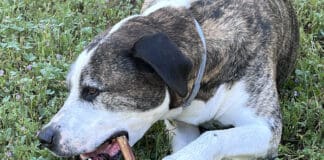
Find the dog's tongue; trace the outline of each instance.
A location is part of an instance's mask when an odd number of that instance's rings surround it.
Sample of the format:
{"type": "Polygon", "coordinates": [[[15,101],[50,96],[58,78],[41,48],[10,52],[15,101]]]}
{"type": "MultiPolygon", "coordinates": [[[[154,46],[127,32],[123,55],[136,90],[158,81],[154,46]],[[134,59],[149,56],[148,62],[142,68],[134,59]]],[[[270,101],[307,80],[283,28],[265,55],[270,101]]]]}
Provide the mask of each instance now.
{"type": "Polygon", "coordinates": [[[85,159],[90,158],[93,160],[99,160],[104,159],[104,155],[109,155],[109,157],[113,157],[118,154],[118,153],[120,150],[120,148],[118,144],[114,139],[111,143],[106,142],[106,143],[101,146],[96,150],[90,153],[80,154],[81,159],[85,159]]]}

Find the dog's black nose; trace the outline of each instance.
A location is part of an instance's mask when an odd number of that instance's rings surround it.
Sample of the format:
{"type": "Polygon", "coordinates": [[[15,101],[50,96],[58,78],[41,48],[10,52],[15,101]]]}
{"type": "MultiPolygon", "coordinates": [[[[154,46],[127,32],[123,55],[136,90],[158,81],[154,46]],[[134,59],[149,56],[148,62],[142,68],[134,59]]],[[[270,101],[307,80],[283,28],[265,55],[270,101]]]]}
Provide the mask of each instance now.
{"type": "Polygon", "coordinates": [[[43,129],[38,133],[38,135],[37,136],[41,144],[41,146],[45,147],[50,148],[54,145],[54,142],[56,135],[57,132],[51,127],[47,127],[43,129]]]}

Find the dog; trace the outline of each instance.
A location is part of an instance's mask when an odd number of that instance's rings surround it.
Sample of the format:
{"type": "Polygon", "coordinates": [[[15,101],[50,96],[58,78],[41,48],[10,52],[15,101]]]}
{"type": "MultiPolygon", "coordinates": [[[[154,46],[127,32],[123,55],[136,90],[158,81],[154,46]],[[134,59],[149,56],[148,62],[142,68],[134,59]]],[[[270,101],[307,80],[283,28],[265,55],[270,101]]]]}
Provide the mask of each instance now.
{"type": "Polygon", "coordinates": [[[296,59],[299,37],[297,19],[291,3],[287,0],[145,0],[140,14],[127,17],[97,37],[88,45],[71,66],[67,79],[69,94],[62,108],[38,134],[39,142],[56,155],[62,157],[81,155],[81,159],[114,159],[120,150],[112,139],[121,135],[126,135],[131,146],[141,139],[147,130],[158,120],[164,120],[171,139],[173,153],[163,158],[165,160],[202,160],[276,158],[282,131],[282,125],[278,94],[278,88],[293,70],[296,59]]]}

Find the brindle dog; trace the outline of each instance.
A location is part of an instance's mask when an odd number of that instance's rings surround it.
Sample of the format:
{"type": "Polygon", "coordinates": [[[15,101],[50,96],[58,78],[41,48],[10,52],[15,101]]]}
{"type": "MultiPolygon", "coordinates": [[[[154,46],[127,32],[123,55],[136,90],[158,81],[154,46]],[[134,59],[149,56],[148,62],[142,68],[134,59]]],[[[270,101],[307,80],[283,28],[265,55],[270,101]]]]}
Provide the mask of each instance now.
{"type": "Polygon", "coordinates": [[[163,160],[205,160],[231,158],[251,159],[276,157],[282,130],[282,126],[278,95],[278,89],[293,69],[295,63],[299,37],[296,16],[291,4],[288,0],[146,0],[141,13],[124,19],[97,37],[93,41],[79,56],[71,68],[67,78],[70,93],[63,107],[41,131],[38,136],[42,144],[49,148],[54,154],[64,157],[79,155],[83,158],[103,159],[115,157],[119,149],[111,139],[126,133],[130,144],[134,145],[155,122],[164,119],[171,136],[173,153],[163,160]],[[233,127],[226,129],[218,130],[212,127],[214,123],[233,127]],[[202,133],[198,128],[202,127],[209,130],[202,133]]]}

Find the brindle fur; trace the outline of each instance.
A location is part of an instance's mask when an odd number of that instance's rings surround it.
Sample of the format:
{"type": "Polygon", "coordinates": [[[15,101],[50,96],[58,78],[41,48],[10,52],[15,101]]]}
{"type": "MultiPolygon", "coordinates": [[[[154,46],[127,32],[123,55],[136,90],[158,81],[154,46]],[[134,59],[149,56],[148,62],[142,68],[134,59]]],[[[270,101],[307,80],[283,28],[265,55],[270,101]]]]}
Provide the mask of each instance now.
{"type": "MultiPolygon", "coordinates": [[[[256,109],[258,115],[268,117],[276,121],[271,125],[274,132],[280,137],[281,131],[281,118],[278,99],[277,86],[282,83],[292,70],[296,59],[296,50],[298,46],[298,29],[295,14],[289,1],[285,0],[225,0],[202,0],[193,3],[189,10],[183,9],[163,8],[145,17],[138,17],[131,19],[102,43],[98,47],[91,61],[90,66],[85,68],[84,74],[102,83],[103,87],[109,90],[102,99],[110,106],[117,106],[121,108],[128,106],[132,107],[136,104],[136,109],[148,109],[152,106],[157,106],[163,99],[163,82],[155,73],[143,73],[136,69],[137,63],[127,56],[130,49],[135,42],[143,36],[160,32],[166,33],[178,46],[183,53],[191,59],[194,65],[194,69],[189,77],[190,82],[187,86],[191,89],[199,65],[202,52],[201,42],[194,28],[193,17],[199,22],[204,32],[207,44],[207,65],[199,93],[197,98],[206,101],[211,97],[219,85],[225,83],[231,83],[244,78],[248,83],[248,90],[251,96],[248,106],[256,109]],[[121,95],[128,98],[117,98],[121,95]],[[142,89],[146,91],[138,91],[142,89]]],[[[171,91],[172,97],[171,107],[179,106],[185,100],[171,91]]],[[[143,8],[147,8],[154,1],[145,1],[143,8]]]]}
{"type": "MultiPolygon", "coordinates": [[[[193,68],[188,77],[188,87],[189,91],[185,97],[181,97],[175,92],[169,89],[171,96],[170,109],[180,106],[190,94],[201,62],[201,56],[204,50],[194,23],[194,18],[198,21],[204,33],[207,45],[207,64],[199,92],[196,98],[205,101],[209,100],[221,84],[226,84],[230,88],[232,83],[241,80],[247,83],[246,88],[249,94],[248,107],[254,110],[257,116],[265,117],[273,133],[272,147],[268,152],[270,157],[274,157],[280,140],[282,127],[277,88],[287,77],[293,69],[296,58],[296,52],[298,45],[298,28],[295,14],[290,2],[285,0],[193,0],[189,9],[164,7],[146,16],[139,16],[131,18],[112,33],[106,32],[100,35],[86,48],[90,51],[95,48],[94,52],[88,65],[83,68],[80,80],[81,89],[86,86],[92,80],[102,92],[93,103],[100,103],[105,104],[108,110],[113,110],[145,111],[161,104],[165,97],[165,85],[162,79],[145,63],[139,59],[132,57],[133,45],[144,36],[163,32],[174,42],[184,55],[188,57],[192,63],[193,68]]],[[[142,11],[154,4],[158,0],[145,0],[142,11]]]]}
{"type": "MultiPolygon", "coordinates": [[[[145,17],[137,17],[130,20],[114,33],[108,39],[98,46],[98,50],[93,58],[91,66],[99,67],[108,59],[113,62],[118,53],[127,52],[138,39],[146,35],[161,32],[166,33],[178,46],[182,52],[192,60],[195,68],[189,78],[191,82],[188,87],[192,87],[192,83],[195,78],[199,61],[202,47],[194,26],[192,18],[196,18],[202,27],[206,38],[208,52],[207,59],[207,65],[198,99],[207,100],[213,95],[215,89],[219,84],[233,82],[248,75],[254,81],[263,76],[277,80],[275,85],[281,84],[288,75],[292,71],[296,57],[296,49],[298,46],[298,34],[296,18],[295,14],[289,2],[280,0],[238,1],[219,1],[205,0],[194,2],[189,10],[178,10],[170,8],[163,8],[145,17]],[[105,54],[102,52],[110,52],[105,54]]],[[[96,72],[111,73],[107,68],[89,68],[95,71],[88,72],[92,75],[103,75],[96,72]]],[[[262,91],[252,86],[255,84],[250,84],[250,91],[257,90],[257,94],[262,91]]],[[[97,43],[100,39],[106,37],[103,35],[89,46],[90,48],[97,43]]],[[[147,7],[154,1],[145,1],[143,8],[147,7]]],[[[110,81],[103,76],[101,78],[104,83],[110,81]]],[[[126,76],[121,78],[128,79],[126,76]]],[[[114,78],[106,76],[110,79],[114,78]]]]}
{"type": "MultiPolygon", "coordinates": [[[[296,50],[298,46],[298,28],[295,14],[289,1],[285,0],[201,0],[192,3],[190,10],[184,9],[164,8],[144,17],[135,17],[128,21],[108,38],[100,44],[96,44],[107,35],[103,35],[89,46],[98,45],[89,67],[82,73],[98,81],[108,90],[102,98],[109,107],[116,106],[122,109],[136,105],[135,109],[145,110],[160,103],[163,99],[163,82],[157,75],[151,72],[144,73],[136,69],[137,65],[128,55],[133,44],[140,38],[146,35],[162,32],[166,33],[178,46],[183,53],[191,59],[194,68],[189,77],[188,87],[191,89],[200,62],[200,58],[203,51],[201,43],[193,22],[193,18],[197,19],[204,32],[207,45],[207,63],[205,72],[197,98],[206,101],[214,94],[220,84],[234,82],[243,78],[248,84],[248,91],[251,95],[248,106],[255,109],[258,115],[266,117],[276,122],[271,123],[272,130],[277,136],[273,143],[279,143],[281,131],[281,118],[278,99],[277,86],[282,83],[293,69],[296,57],[296,50]],[[138,91],[142,89],[146,91],[138,91]]],[[[171,108],[179,106],[183,103],[184,99],[171,91],[171,108]]],[[[144,2],[143,10],[155,2],[151,0],[144,2]]]]}
{"type": "MultiPolygon", "coordinates": [[[[88,77],[99,82],[103,90],[107,89],[102,98],[111,110],[113,105],[121,109],[129,108],[143,110],[148,109],[153,106],[156,106],[162,102],[164,97],[164,84],[156,74],[151,72],[144,72],[139,69],[143,63],[139,60],[131,56],[132,48],[135,42],[139,40],[143,36],[161,32],[166,33],[171,40],[176,43],[179,48],[192,62],[195,69],[189,76],[189,79],[194,80],[200,61],[200,55],[203,51],[201,41],[197,32],[195,32],[195,26],[190,11],[186,10],[178,10],[171,8],[165,8],[146,17],[136,17],[128,21],[106,39],[105,38],[106,35],[101,35],[89,45],[88,50],[92,49],[95,45],[97,47],[89,65],[82,73],[82,77],[88,77]],[[117,98],[119,97],[128,97],[126,98],[117,98]],[[110,64],[108,65],[101,65],[103,64],[110,64]],[[136,107],[134,108],[134,103],[136,107]]],[[[173,95],[178,97],[174,92],[173,95]]],[[[81,78],[82,82],[85,78],[81,78]]]]}

